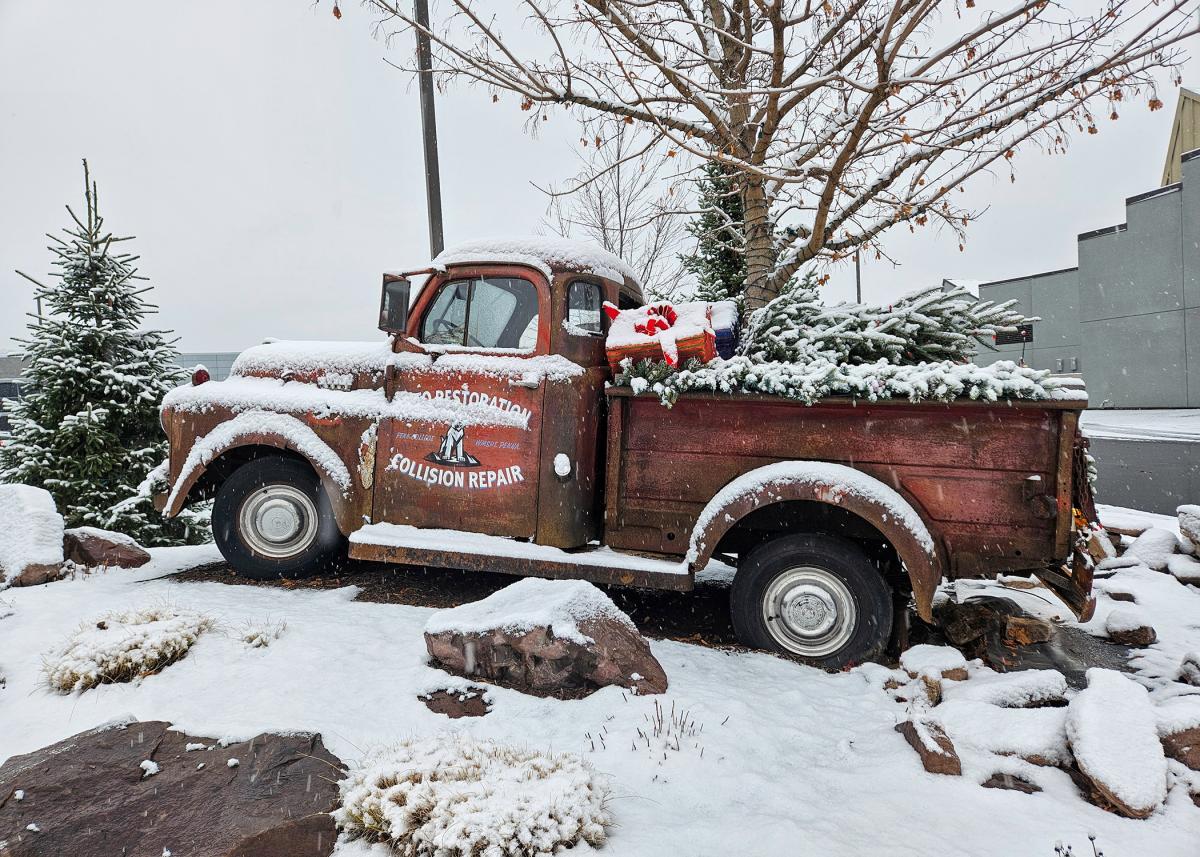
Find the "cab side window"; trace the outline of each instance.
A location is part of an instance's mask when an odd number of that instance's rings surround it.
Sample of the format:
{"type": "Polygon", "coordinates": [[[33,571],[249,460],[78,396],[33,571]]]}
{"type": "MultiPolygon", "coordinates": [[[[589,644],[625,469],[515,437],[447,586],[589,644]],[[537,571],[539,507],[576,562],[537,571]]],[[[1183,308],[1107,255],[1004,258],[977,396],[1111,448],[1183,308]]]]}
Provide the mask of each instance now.
{"type": "Polygon", "coordinates": [[[470,348],[531,350],[536,344],[539,320],[537,289],[531,282],[520,278],[484,277],[449,282],[442,285],[422,320],[421,341],[427,344],[455,345],[470,348]]]}
{"type": "Polygon", "coordinates": [[[602,335],[602,293],[600,287],[596,284],[580,280],[570,282],[568,289],[567,316],[567,331],[574,335],[602,335]]]}

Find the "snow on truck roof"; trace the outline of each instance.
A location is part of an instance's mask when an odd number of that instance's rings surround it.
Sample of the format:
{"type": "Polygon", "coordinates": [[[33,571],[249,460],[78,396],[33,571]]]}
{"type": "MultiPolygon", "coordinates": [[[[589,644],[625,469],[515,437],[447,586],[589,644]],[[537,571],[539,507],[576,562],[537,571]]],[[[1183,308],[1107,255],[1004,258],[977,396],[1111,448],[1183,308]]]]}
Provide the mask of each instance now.
{"type": "Polygon", "coordinates": [[[636,273],[617,256],[592,243],[558,237],[530,236],[526,237],[489,238],[470,241],[447,248],[432,261],[433,267],[442,270],[448,265],[478,263],[507,263],[527,265],[539,270],[549,278],[556,269],[590,273],[620,283],[627,279],[640,289],[641,285],[636,273]]]}

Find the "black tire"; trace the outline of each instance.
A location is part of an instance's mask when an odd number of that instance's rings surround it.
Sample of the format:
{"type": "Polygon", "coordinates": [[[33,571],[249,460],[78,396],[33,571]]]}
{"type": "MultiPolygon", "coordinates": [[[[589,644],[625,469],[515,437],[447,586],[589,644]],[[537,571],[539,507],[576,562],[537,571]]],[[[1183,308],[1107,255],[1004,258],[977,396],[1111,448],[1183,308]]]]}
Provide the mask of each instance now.
{"type": "Polygon", "coordinates": [[[834,671],[880,657],[888,642],[892,624],[892,597],[889,585],[857,544],[834,536],[805,534],[782,536],[759,545],[740,563],[731,588],[731,616],[738,639],[747,646],[779,652],[811,665],[834,671]]]}
{"type": "Polygon", "coordinates": [[[345,555],[345,541],[338,528],[319,478],[306,462],[284,456],[273,455],[253,460],[239,468],[220,486],[211,516],[214,539],[224,558],[240,575],[259,580],[299,577],[317,573],[334,565],[345,555]],[[297,527],[294,537],[276,539],[290,524],[297,527]]]}

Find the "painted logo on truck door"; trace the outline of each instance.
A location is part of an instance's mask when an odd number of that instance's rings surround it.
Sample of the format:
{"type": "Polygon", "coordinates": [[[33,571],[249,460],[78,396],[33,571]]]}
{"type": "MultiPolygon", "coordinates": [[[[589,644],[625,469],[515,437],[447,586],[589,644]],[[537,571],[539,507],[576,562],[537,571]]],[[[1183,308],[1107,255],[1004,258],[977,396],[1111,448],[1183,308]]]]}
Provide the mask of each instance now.
{"type": "MultiPolygon", "coordinates": [[[[416,450],[410,453],[396,451],[390,458],[387,470],[394,471],[422,483],[462,490],[486,490],[511,486],[525,481],[525,476],[520,465],[488,466],[488,450],[500,450],[520,452],[524,444],[493,439],[479,439],[470,445],[483,459],[466,449],[471,433],[480,427],[468,425],[463,421],[456,421],[448,425],[440,437],[429,434],[397,431],[392,438],[398,447],[401,441],[414,441],[413,446],[430,444],[434,447],[421,456],[416,450]]],[[[518,407],[504,400],[509,406],[508,410],[518,407]]],[[[502,456],[511,458],[512,452],[507,452],[502,456]]]]}

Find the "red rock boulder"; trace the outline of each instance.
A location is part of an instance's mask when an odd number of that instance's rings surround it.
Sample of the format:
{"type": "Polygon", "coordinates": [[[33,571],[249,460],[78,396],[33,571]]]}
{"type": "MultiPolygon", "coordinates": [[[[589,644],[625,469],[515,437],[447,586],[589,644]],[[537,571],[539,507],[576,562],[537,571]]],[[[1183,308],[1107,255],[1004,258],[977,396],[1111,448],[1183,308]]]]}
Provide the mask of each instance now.
{"type": "Polygon", "coordinates": [[[137,568],[149,562],[152,556],[131,538],[122,534],[89,527],[65,529],[63,547],[65,558],[85,567],[100,567],[137,568]]]}
{"type": "Polygon", "coordinates": [[[589,582],[568,580],[558,581],[526,578],[479,601],[433,614],[425,629],[425,641],[433,663],[449,672],[541,696],[579,697],[611,684],[629,688],[639,693],[662,693],[669,685],[666,674],[631,620],[603,593],[589,582]]]}

